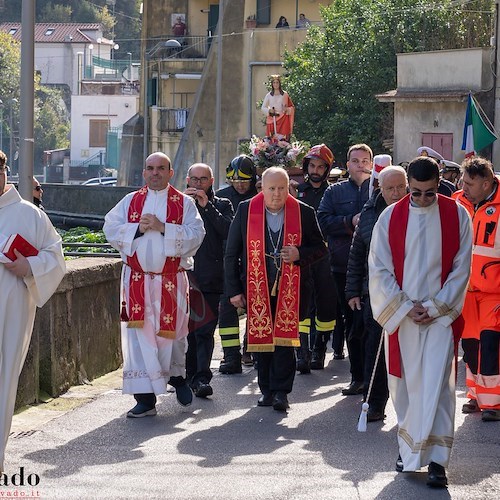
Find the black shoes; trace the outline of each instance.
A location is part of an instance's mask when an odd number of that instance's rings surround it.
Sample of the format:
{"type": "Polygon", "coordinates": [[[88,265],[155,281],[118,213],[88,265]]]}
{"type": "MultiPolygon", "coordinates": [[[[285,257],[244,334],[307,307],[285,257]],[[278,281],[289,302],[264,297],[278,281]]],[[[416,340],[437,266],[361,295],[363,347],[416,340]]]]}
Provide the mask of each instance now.
{"type": "Polygon", "coordinates": [[[352,381],[348,387],[344,389],[342,389],[342,394],[345,395],[355,395],[362,394],[364,390],[364,384],[365,383],[361,382],[352,381]]]}
{"type": "Polygon", "coordinates": [[[324,369],[326,350],[327,349],[320,349],[314,348],[312,352],[310,367],[313,370],[319,370],[324,369]]]}
{"type": "Polygon", "coordinates": [[[296,370],[301,374],[309,374],[311,371],[311,362],[310,353],[308,349],[298,348],[297,351],[297,355],[296,370]]]}
{"type": "Polygon", "coordinates": [[[221,362],[219,368],[219,372],[225,374],[238,374],[242,373],[242,368],[241,364],[242,362],[242,358],[239,347],[232,347],[228,348],[224,348],[224,358],[221,362]]]}
{"type": "Polygon", "coordinates": [[[396,472],[401,473],[403,472],[404,467],[402,459],[400,455],[398,455],[398,457],[396,461],[396,465],[395,468],[396,472]]]}
{"type": "Polygon", "coordinates": [[[434,462],[431,462],[428,467],[428,478],[426,483],[429,487],[440,488],[444,488],[448,485],[445,469],[444,467],[434,462]]]}
{"type": "Polygon", "coordinates": [[[487,409],[482,411],[482,421],[500,421],[500,410],[491,409],[487,409]]]}
{"type": "Polygon", "coordinates": [[[213,395],[213,389],[209,384],[209,383],[201,381],[199,381],[192,385],[192,389],[196,397],[203,398],[213,395]]]}
{"type": "Polygon", "coordinates": [[[272,406],[273,404],[274,396],[271,392],[267,394],[263,395],[258,399],[257,406],[265,407],[272,406]]]}
{"type": "Polygon", "coordinates": [[[277,411],[282,411],[282,412],[286,411],[289,407],[287,396],[285,392],[284,392],[279,391],[275,393],[272,403],[273,409],[277,411]]]}
{"type": "Polygon", "coordinates": [[[148,416],[154,416],[158,413],[154,405],[153,407],[147,405],[141,402],[136,404],[137,405],[127,412],[127,418],[140,418],[148,416]]]}
{"type": "Polygon", "coordinates": [[[367,412],[367,420],[368,422],[372,422],[384,420],[386,416],[383,411],[378,410],[370,407],[367,412]]]}
{"type": "Polygon", "coordinates": [[[466,414],[479,412],[481,411],[477,402],[478,401],[474,399],[470,399],[469,401],[462,406],[462,413],[466,414]]]}
{"type": "Polygon", "coordinates": [[[345,356],[343,352],[336,352],[334,351],[333,359],[336,360],[341,360],[345,359],[345,356]]]}
{"type": "Polygon", "coordinates": [[[175,389],[177,400],[182,406],[186,407],[192,404],[193,394],[190,388],[183,376],[178,376],[176,377],[170,377],[170,378],[168,383],[174,387],[175,389]]]}

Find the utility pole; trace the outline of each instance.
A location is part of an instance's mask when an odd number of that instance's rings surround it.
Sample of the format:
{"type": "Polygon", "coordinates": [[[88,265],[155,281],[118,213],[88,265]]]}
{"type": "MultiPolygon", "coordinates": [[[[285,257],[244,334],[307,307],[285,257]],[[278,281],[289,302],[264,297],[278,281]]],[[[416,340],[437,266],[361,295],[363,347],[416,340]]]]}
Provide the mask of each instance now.
{"type": "Polygon", "coordinates": [[[223,33],[223,18],[224,0],[219,0],[219,8],[217,30],[218,37],[217,56],[216,90],[216,122],[215,126],[216,130],[215,145],[215,154],[214,177],[215,190],[217,190],[219,186],[219,179],[221,135],[221,106],[222,98],[221,100],[222,84],[222,55],[223,33]]]}
{"type": "Polygon", "coordinates": [[[32,182],[34,166],[34,39],[35,17],[35,6],[36,0],[22,0],[22,30],[21,53],[21,89],[20,131],[19,138],[20,145],[19,168],[19,192],[21,197],[29,201],[33,200],[32,190],[33,190],[32,182]]]}
{"type": "MultiPolygon", "coordinates": [[[[494,36],[491,44],[494,48],[494,64],[492,69],[493,79],[493,120],[492,120],[495,130],[500,130],[500,94],[499,81],[497,74],[499,67],[497,60],[499,53],[498,55],[499,40],[498,42],[499,33],[500,0],[496,0],[495,5],[495,25],[494,36]]],[[[493,144],[492,151],[492,162],[494,165],[498,165],[500,161],[500,140],[496,140],[493,144]]]]}

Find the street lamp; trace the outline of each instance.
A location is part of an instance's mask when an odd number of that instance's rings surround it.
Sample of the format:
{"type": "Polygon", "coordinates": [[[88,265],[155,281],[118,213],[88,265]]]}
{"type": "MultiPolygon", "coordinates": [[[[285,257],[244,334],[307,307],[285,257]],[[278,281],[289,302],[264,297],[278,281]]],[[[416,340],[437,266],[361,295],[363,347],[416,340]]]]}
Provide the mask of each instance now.
{"type": "Polygon", "coordinates": [[[0,98],[0,150],[3,151],[3,113],[4,105],[2,100],[0,98]]]}
{"type": "Polygon", "coordinates": [[[129,67],[128,72],[129,78],[129,83],[133,82],[132,81],[132,54],[131,52],[127,52],[127,54],[129,57],[129,67]]]}
{"type": "Polygon", "coordinates": [[[118,50],[120,48],[119,44],[115,43],[114,43],[111,48],[111,58],[113,61],[114,57],[114,51],[118,50]]]}
{"type": "Polygon", "coordinates": [[[93,44],[89,44],[88,49],[89,47],[90,63],[90,79],[93,79],[93,57],[92,52],[94,47],[93,44]]]}
{"type": "MultiPolygon", "coordinates": [[[[13,111],[14,103],[16,103],[19,101],[15,98],[12,98],[10,101],[9,127],[10,136],[9,153],[9,162],[12,168],[13,166],[13,160],[14,162],[13,155],[14,143],[13,120],[13,111]]],[[[13,172],[13,167],[12,170],[11,175],[13,172]]]]}

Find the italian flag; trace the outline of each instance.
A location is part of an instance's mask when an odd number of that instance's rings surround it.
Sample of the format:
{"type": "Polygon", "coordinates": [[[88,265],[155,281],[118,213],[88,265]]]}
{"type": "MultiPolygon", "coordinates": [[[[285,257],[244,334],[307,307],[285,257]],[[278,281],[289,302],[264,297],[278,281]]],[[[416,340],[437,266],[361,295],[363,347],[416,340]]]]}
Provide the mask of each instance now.
{"type": "Polygon", "coordinates": [[[461,149],[465,152],[465,157],[476,155],[481,150],[487,147],[497,139],[495,132],[485,123],[480,114],[478,108],[479,106],[474,99],[469,93],[464,127],[462,147],[461,149]]]}

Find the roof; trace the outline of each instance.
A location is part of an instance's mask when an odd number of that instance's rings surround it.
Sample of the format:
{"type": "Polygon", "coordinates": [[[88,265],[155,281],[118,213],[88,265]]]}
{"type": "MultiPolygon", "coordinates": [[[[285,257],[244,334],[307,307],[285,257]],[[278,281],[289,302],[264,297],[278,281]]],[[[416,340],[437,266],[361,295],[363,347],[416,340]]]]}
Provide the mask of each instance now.
{"type": "MultiPolygon", "coordinates": [[[[83,32],[90,32],[95,31],[96,35],[102,33],[102,26],[98,23],[36,23],[35,28],[34,37],[35,43],[66,43],[70,42],[77,43],[85,43],[94,42],[96,39],[89,36],[83,32]]],[[[0,24],[0,31],[10,33],[16,41],[21,41],[21,23],[8,22],[0,24]]]]}
{"type": "Polygon", "coordinates": [[[431,102],[454,101],[462,102],[466,100],[470,90],[438,90],[434,91],[422,90],[401,90],[397,89],[395,90],[391,90],[381,94],[376,95],[377,100],[381,102],[399,102],[403,101],[412,102],[431,102]]]}

